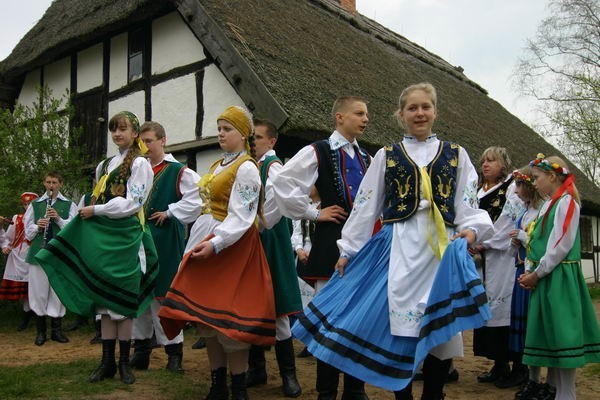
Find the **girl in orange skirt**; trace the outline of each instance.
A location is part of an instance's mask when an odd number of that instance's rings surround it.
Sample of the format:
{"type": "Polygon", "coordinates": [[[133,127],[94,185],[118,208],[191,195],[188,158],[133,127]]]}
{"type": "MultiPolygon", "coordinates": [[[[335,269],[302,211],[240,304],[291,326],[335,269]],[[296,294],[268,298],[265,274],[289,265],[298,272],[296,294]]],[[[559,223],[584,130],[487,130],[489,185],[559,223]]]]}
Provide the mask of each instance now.
{"type": "Polygon", "coordinates": [[[257,166],[252,156],[253,148],[253,128],[251,115],[241,107],[232,106],[227,108],[217,119],[219,144],[225,152],[224,156],[212,165],[208,174],[204,175],[198,185],[203,202],[203,212],[192,228],[182,262],[158,314],[167,337],[175,336],[189,321],[196,323],[200,335],[205,337],[211,372],[211,388],[206,400],[230,399],[227,383],[227,366],[231,369],[232,399],[247,399],[245,376],[250,345],[271,345],[275,343],[275,318],[274,297],[269,269],[260,241],[256,223],[257,214],[260,215],[261,182],[257,166]]]}

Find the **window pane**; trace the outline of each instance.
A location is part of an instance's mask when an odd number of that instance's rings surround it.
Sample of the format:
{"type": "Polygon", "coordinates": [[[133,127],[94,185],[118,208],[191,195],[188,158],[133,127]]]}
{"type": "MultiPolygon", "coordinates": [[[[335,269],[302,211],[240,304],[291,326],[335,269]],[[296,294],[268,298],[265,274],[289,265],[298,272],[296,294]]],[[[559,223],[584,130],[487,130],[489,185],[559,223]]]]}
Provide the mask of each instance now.
{"type": "Polygon", "coordinates": [[[138,53],[130,57],[129,62],[128,81],[132,81],[138,79],[142,77],[143,67],[143,57],[142,53],[138,53]]]}

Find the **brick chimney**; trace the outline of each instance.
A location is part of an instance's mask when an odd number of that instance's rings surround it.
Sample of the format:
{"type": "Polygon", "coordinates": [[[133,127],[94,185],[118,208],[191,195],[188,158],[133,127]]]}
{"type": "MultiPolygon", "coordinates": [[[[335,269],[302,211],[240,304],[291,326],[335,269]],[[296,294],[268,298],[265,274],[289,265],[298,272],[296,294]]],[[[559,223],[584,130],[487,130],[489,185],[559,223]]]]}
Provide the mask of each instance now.
{"type": "Polygon", "coordinates": [[[338,3],[346,10],[351,13],[357,14],[356,4],[356,0],[337,0],[338,3]]]}

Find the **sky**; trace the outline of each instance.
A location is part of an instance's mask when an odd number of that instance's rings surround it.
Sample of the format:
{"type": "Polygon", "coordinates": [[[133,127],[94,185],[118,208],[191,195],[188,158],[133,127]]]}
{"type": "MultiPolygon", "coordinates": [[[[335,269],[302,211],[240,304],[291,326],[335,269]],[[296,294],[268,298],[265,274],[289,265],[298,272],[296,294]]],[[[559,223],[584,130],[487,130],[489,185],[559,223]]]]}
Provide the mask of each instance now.
{"type": "MultiPolygon", "coordinates": [[[[533,37],[538,25],[546,15],[547,0],[365,0],[355,0],[359,12],[443,58],[450,64],[464,68],[465,75],[487,90],[490,97],[501,103],[505,108],[529,125],[536,124],[535,101],[519,96],[514,87],[512,76],[518,57],[522,55],[527,39],[533,37]]],[[[50,4],[51,0],[4,1],[0,18],[0,60],[6,58],[26,32],[32,28],[50,4]]]]}

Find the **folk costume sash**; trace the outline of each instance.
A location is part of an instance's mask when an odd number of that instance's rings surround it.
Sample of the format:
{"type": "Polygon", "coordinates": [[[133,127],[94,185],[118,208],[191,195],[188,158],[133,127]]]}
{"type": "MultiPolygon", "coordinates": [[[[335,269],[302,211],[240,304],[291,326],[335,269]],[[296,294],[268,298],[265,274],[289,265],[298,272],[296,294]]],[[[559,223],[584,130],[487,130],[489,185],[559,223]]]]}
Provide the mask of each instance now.
{"type": "Polygon", "coordinates": [[[186,236],[185,226],[176,218],[166,218],[160,226],[148,219],[153,213],[167,210],[169,204],[178,202],[183,196],[179,191],[179,183],[185,166],[181,163],[165,162],[158,168],[154,168],[154,176],[152,188],[144,205],[144,213],[158,253],[159,261],[159,269],[155,291],[155,296],[164,297],[175,275],[184,252],[186,236]]]}
{"type": "MultiPolygon", "coordinates": [[[[35,258],[35,255],[39,252],[43,245],[44,238],[43,232],[39,232],[31,242],[28,254],[26,258],[26,262],[32,264],[37,265],[38,263],[35,258]]],[[[71,201],[64,200],[57,198],[52,206],[62,219],[68,219],[71,205],[71,201]]],[[[30,204],[34,212],[34,222],[36,223],[40,218],[44,218],[46,213],[47,205],[46,201],[35,201],[30,204]]],[[[61,229],[55,221],[51,221],[53,235],[56,235],[61,229]]]]}
{"type": "MultiPolygon", "coordinates": [[[[286,315],[302,311],[302,304],[295,265],[294,252],[291,245],[291,241],[287,239],[291,236],[290,219],[283,217],[270,229],[264,229],[260,234],[261,241],[269,266],[273,283],[277,315],[286,315]]],[[[264,187],[267,181],[269,168],[274,163],[281,163],[281,160],[275,156],[268,156],[260,165],[260,176],[264,187]]]]}

